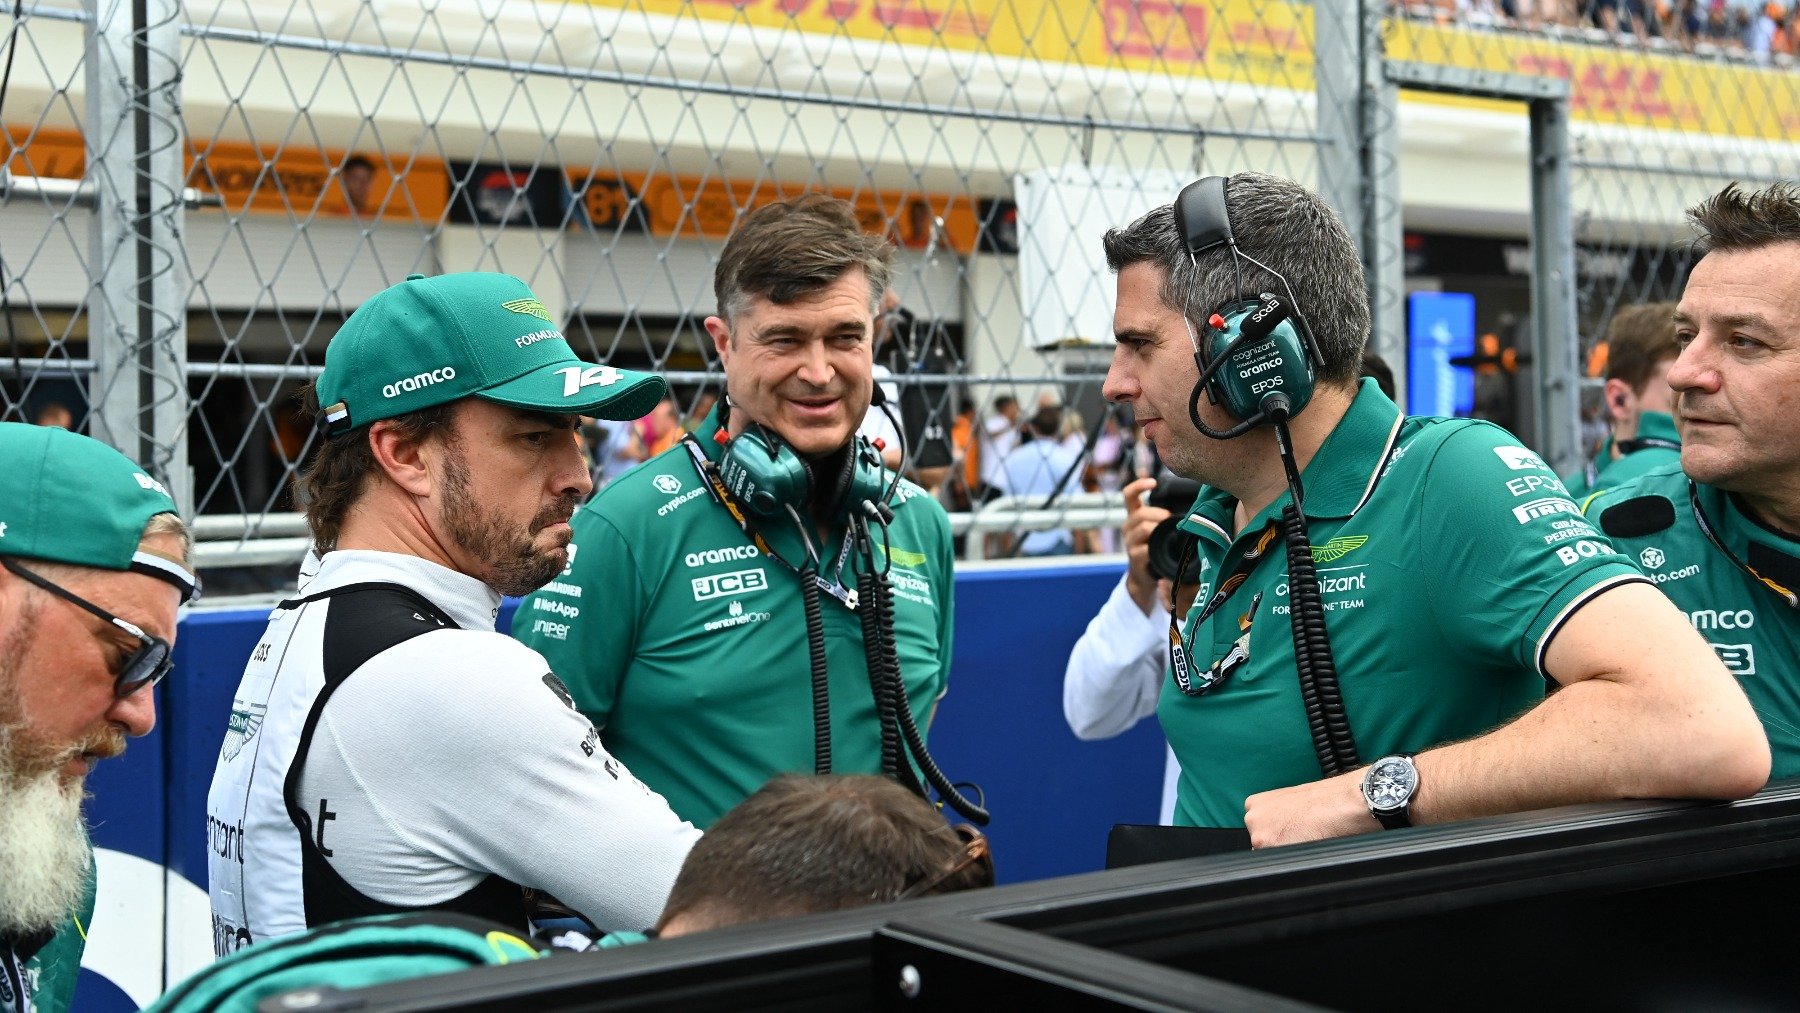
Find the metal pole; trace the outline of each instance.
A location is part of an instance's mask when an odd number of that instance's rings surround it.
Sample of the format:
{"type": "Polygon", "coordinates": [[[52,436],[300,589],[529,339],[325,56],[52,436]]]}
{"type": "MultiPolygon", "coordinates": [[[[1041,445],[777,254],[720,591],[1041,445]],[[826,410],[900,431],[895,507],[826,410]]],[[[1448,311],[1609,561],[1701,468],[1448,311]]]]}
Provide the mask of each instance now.
{"type": "Polygon", "coordinates": [[[1317,191],[1338,213],[1350,235],[1360,243],[1364,240],[1361,150],[1361,124],[1362,26],[1359,5],[1341,0],[1320,0],[1314,3],[1315,86],[1318,175],[1317,191]]]}
{"type": "Polygon", "coordinates": [[[1399,87],[1389,78],[1382,37],[1383,2],[1362,0],[1360,34],[1362,61],[1361,115],[1363,184],[1366,189],[1362,240],[1371,312],[1370,347],[1386,361],[1394,375],[1397,402],[1404,408],[1407,397],[1407,348],[1404,303],[1403,213],[1400,190],[1401,153],[1400,142],[1399,87]]]}
{"type": "Polygon", "coordinates": [[[1537,99],[1529,103],[1532,201],[1532,363],[1536,444],[1548,464],[1559,473],[1571,472],[1581,465],[1579,342],[1576,299],[1575,248],[1571,207],[1571,170],[1566,99],[1537,99]]]}
{"type": "Polygon", "coordinates": [[[86,167],[95,201],[91,227],[90,355],[97,365],[91,405],[93,434],[137,461],[166,486],[186,516],[194,509],[186,443],[186,424],[190,406],[186,382],[186,269],[182,245],[184,163],[179,120],[180,34],[178,0],[88,0],[86,167]]]}

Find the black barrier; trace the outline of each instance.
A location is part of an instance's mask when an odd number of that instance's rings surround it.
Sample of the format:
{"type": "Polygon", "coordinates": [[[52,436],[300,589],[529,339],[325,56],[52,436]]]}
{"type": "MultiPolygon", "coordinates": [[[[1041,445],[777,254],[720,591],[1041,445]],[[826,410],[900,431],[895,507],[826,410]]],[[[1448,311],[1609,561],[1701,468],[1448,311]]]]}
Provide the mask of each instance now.
{"type": "Polygon", "coordinates": [[[1734,805],[1631,803],[1583,806],[1252,853],[1165,863],[720,931],[595,954],[408,982],[327,998],[310,1009],[405,1010],[573,1010],[950,1009],[1039,1004],[1068,1009],[1512,1009],[1550,1006],[1592,1009],[1785,1009],[1796,1003],[1787,920],[1800,901],[1800,785],[1786,783],[1734,805]]]}

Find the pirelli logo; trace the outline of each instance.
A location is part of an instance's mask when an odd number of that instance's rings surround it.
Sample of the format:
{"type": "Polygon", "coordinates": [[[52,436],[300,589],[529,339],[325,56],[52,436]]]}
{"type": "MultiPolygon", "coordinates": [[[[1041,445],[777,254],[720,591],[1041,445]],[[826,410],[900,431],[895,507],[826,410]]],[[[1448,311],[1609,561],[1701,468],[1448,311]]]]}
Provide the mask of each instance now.
{"type": "Polygon", "coordinates": [[[1580,516],[1580,509],[1571,500],[1561,497],[1546,497],[1532,501],[1511,509],[1519,524],[1525,524],[1534,520],[1566,513],[1580,516]]]}
{"type": "Polygon", "coordinates": [[[694,601],[704,601],[723,597],[749,594],[766,590],[768,586],[766,573],[761,568],[695,577],[691,580],[694,601]]]}

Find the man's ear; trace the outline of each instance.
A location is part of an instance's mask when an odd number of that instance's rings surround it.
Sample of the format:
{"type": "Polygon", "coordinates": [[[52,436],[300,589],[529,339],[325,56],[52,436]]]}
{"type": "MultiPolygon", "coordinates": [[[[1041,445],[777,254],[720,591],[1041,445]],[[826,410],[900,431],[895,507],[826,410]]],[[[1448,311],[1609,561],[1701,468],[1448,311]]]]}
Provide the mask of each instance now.
{"type": "Polygon", "coordinates": [[[411,438],[403,435],[393,420],[380,420],[371,425],[367,438],[377,465],[390,481],[409,494],[418,497],[428,496],[435,487],[424,446],[429,437],[411,438]]]}
{"type": "Polygon", "coordinates": [[[1603,395],[1609,419],[1614,422],[1623,422],[1635,418],[1636,412],[1637,396],[1626,381],[1616,378],[1606,380],[1603,395]]]}
{"type": "Polygon", "coordinates": [[[722,364],[728,360],[731,344],[729,324],[723,319],[717,316],[708,316],[704,321],[704,326],[715,342],[715,348],[722,364]]]}

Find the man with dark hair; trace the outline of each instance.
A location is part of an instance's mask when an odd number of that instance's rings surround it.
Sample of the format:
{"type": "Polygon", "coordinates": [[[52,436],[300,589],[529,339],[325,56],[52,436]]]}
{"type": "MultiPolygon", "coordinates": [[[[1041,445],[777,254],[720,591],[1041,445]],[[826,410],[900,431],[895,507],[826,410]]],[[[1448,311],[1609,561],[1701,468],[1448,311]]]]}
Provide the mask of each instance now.
{"type": "Polygon", "coordinates": [[[1405,417],[1371,380],[1356,381],[1370,321],[1359,255],[1340,221],[1316,195],[1289,181],[1248,172],[1225,180],[1220,198],[1231,228],[1200,221],[1192,253],[1170,205],[1104,237],[1108,265],[1119,274],[1115,355],[1104,388],[1109,400],[1129,403],[1168,467],[1206,486],[1180,526],[1194,536],[1210,580],[1171,639],[1172,677],[1164,680],[1158,715],[1181,764],[1176,823],[1224,828],[1244,826],[1259,846],[1621,796],[1738,798],[1758,790],[1768,774],[1768,748],[1743,695],[1676,610],[1585,521],[1540,459],[1499,428],[1479,421],[1405,417]],[[1229,354],[1240,389],[1293,375],[1285,446],[1267,424],[1234,438],[1208,437],[1240,422],[1198,386],[1200,347],[1272,316],[1257,317],[1241,300],[1265,314],[1291,309],[1294,335],[1247,339],[1229,354]],[[1318,349],[1312,385],[1286,359],[1310,343],[1318,349]],[[1303,482],[1304,528],[1290,492],[1284,453],[1303,482]],[[1286,556],[1312,559],[1317,578],[1291,572],[1286,556]],[[1304,640],[1306,669],[1297,666],[1296,642],[1304,640]],[[1561,688],[1544,700],[1546,678],[1561,688]]]}
{"type": "Polygon", "coordinates": [[[1679,463],[1680,443],[1672,415],[1673,393],[1666,376],[1678,353],[1674,318],[1675,304],[1664,302],[1625,307],[1615,314],[1606,333],[1606,362],[1603,404],[1609,418],[1610,433],[1594,457],[1580,472],[1562,479],[1571,497],[1579,501],[1597,491],[1613,488],[1651,470],[1679,463]]]}
{"type": "Polygon", "coordinates": [[[726,391],[714,413],[692,438],[613,482],[575,516],[570,570],[521,603],[513,633],[546,655],[584,713],[605,731],[610,748],[684,817],[704,827],[779,772],[875,773],[890,769],[884,741],[909,712],[922,732],[946,687],[951,654],[953,558],[947,514],[915,485],[882,471],[871,446],[853,438],[870,404],[872,317],[888,278],[891,246],[862,231],[847,201],[812,195],[760,208],[747,216],[722,249],[714,280],[719,312],[704,322],[724,367],[726,391]],[[878,573],[890,580],[892,630],[877,629],[887,610],[856,605],[878,573]],[[891,685],[894,662],[905,692],[891,685]]]}
{"type": "Polygon", "coordinates": [[[1654,579],[1739,680],[1770,737],[1775,778],[1800,776],[1800,186],[1784,182],[1756,192],[1731,185],[1687,212],[1700,235],[1695,263],[1673,317],[1680,355],[1668,371],[1681,443],[1679,466],[1663,466],[1594,499],[1585,510],[1654,579]]]}
{"type": "Polygon", "coordinates": [[[660,378],[578,361],[541,302],[516,277],[479,273],[410,278],[363,303],[331,341],[315,391],[322,446],[300,485],[320,563],[297,596],[277,606],[239,684],[208,801],[207,831],[215,947],[220,953],[342,919],[391,912],[441,909],[525,928],[524,889],[547,892],[603,929],[640,929],[655,916],[697,832],[610,756],[541,656],[493,630],[502,595],[523,595],[557,576],[570,562],[568,519],[592,484],[574,433],[580,415],[632,419],[654,408],[666,389],[660,378]]]}
{"type": "Polygon", "coordinates": [[[97,761],[123,753],[126,737],[147,735],[156,721],[152,687],[169,671],[179,604],[194,597],[198,583],[187,562],[190,538],[165,488],[121,454],[96,440],[54,428],[0,422],[0,1008],[15,1013],[69,1009],[94,903],[93,857],[81,811],[85,778],[97,761]]]}
{"type": "Polygon", "coordinates": [[[344,191],[348,208],[352,214],[364,214],[373,210],[370,201],[375,171],[375,164],[362,154],[352,154],[345,162],[340,172],[340,181],[344,191]]]}
{"type": "Polygon", "coordinates": [[[664,938],[735,925],[833,911],[994,885],[993,868],[986,840],[969,828],[952,828],[924,799],[888,779],[863,775],[831,776],[779,775],[719,819],[691,851],[678,876],[656,930],[664,938]]]}

